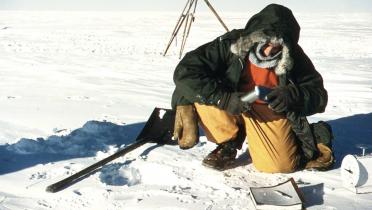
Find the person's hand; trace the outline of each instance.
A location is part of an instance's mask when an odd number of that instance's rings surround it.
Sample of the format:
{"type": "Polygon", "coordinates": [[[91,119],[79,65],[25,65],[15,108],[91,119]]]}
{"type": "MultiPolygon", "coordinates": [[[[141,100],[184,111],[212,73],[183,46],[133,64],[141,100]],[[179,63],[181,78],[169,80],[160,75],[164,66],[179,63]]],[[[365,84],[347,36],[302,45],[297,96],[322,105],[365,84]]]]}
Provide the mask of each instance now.
{"type": "Polygon", "coordinates": [[[301,100],[300,94],[298,89],[295,85],[290,84],[282,87],[278,87],[271,91],[266,97],[266,99],[269,105],[269,108],[278,113],[281,113],[291,111],[295,111],[298,107],[301,100]]]}
{"type": "Polygon", "coordinates": [[[193,105],[184,105],[180,106],[177,106],[176,110],[175,123],[174,125],[173,140],[178,140],[178,143],[181,149],[187,149],[191,148],[199,142],[199,135],[198,120],[196,112],[193,105]]]}
{"type": "Polygon", "coordinates": [[[221,109],[224,110],[233,115],[239,115],[242,113],[250,110],[250,105],[247,103],[242,101],[241,98],[241,96],[245,93],[237,92],[234,92],[230,93],[224,93],[217,106],[221,109]]]}

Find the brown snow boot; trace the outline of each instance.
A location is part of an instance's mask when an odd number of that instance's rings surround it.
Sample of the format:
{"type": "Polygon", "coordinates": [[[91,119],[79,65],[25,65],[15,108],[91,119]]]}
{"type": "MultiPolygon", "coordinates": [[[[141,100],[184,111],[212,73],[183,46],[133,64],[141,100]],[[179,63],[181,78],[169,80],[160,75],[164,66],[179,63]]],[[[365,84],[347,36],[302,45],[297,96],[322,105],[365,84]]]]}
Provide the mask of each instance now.
{"type": "Polygon", "coordinates": [[[319,143],[318,142],[317,147],[319,151],[319,156],[315,160],[311,160],[306,163],[305,168],[306,169],[311,169],[315,170],[324,171],[328,170],[333,166],[334,162],[334,157],[331,149],[322,143],[319,143]]]}
{"type": "Polygon", "coordinates": [[[177,106],[176,111],[175,123],[174,128],[173,138],[174,140],[178,140],[178,143],[181,149],[188,149],[192,147],[198,143],[199,141],[199,134],[198,121],[197,114],[193,105],[184,105],[180,106],[177,106]]]}
{"type": "Polygon", "coordinates": [[[216,149],[215,149],[210,153],[203,159],[203,165],[214,169],[221,170],[219,171],[225,170],[231,167],[235,161],[238,149],[241,149],[246,137],[245,130],[240,127],[239,130],[237,137],[235,139],[218,145],[216,149]]]}
{"type": "Polygon", "coordinates": [[[326,122],[322,121],[320,121],[316,123],[313,123],[310,125],[316,141],[319,155],[318,156],[315,160],[311,160],[305,163],[305,169],[310,169],[322,171],[329,170],[333,165],[335,161],[335,160],[332,149],[332,142],[334,138],[333,133],[331,126],[331,125],[326,122]]]}
{"type": "Polygon", "coordinates": [[[203,159],[203,165],[214,169],[221,170],[221,171],[226,169],[228,165],[231,165],[235,160],[237,153],[237,149],[232,146],[231,141],[229,142],[223,143],[217,146],[218,147],[214,150],[203,159]]]}

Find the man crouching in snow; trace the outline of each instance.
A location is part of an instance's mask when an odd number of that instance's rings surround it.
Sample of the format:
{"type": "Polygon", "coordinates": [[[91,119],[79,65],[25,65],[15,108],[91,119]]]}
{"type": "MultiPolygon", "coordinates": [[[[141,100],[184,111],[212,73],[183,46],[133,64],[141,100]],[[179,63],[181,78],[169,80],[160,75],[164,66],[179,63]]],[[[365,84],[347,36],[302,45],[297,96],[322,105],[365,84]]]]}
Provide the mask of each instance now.
{"type": "Polygon", "coordinates": [[[203,161],[204,165],[220,170],[224,169],[235,160],[237,153],[247,136],[249,151],[253,164],[259,171],[271,173],[288,173],[299,169],[308,168],[323,170],[329,169],[334,161],[331,148],[332,132],[330,126],[324,122],[309,124],[305,117],[317,113],[324,112],[327,102],[327,92],[324,88],[322,77],[315,69],[312,63],[298,44],[300,27],[290,9],[276,4],[270,4],[250,19],[245,28],[231,31],[209,43],[203,45],[185,55],[176,68],[174,75],[174,80],[176,87],[172,97],[172,106],[176,111],[174,138],[178,140],[180,147],[184,149],[190,148],[198,142],[198,124],[199,122],[209,140],[217,144],[217,148],[210,153],[203,161]],[[255,88],[255,85],[273,89],[263,100],[258,99],[252,103],[243,102],[240,97],[255,88]]]}

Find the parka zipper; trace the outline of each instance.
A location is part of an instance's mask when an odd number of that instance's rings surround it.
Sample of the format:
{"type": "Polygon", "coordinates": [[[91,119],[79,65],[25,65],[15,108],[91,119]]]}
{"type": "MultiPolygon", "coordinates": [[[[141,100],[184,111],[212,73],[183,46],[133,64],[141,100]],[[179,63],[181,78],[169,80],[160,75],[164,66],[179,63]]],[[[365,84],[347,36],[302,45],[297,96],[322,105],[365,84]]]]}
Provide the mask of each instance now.
{"type": "Polygon", "coordinates": [[[238,59],[241,65],[242,69],[243,71],[244,69],[244,64],[241,58],[239,57],[238,59]]]}

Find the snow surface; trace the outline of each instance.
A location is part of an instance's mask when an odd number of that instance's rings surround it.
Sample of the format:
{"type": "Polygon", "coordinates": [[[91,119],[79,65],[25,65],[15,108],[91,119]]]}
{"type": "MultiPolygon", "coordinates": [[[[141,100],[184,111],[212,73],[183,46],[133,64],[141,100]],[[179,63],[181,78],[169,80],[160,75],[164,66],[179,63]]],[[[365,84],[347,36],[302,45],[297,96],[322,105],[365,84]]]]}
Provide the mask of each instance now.
{"type": "MultiPolygon", "coordinates": [[[[57,193],[45,193],[46,187],[112,154],[126,145],[132,143],[155,107],[169,108],[171,95],[174,87],[172,75],[177,62],[181,36],[178,37],[178,46],[172,45],[167,56],[161,56],[180,13],[76,12],[33,12],[1,11],[0,19],[0,209],[31,209],[35,210],[54,209],[170,209],[174,210],[189,209],[253,209],[248,192],[249,186],[265,186],[278,183],[292,177],[297,181],[305,196],[307,209],[372,209],[371,194],[356,195],[341,187],[340,162],[346,154],[361,154],[361,146],[369,146],[368,155],[372,150],[372,48],[372,14],[327,14],[317,13],[295,14],[302,27],[300,43],[324,78],[325,85],[329,93],[329,103],[325,113],[311,116],[310,121],[326,120],[332,124],[335,134],[335,146],[337,162],[335,169],[325,172],[301,171],[290,174],[266,174],[257,172],[251,164],[245,148],[241,151],[236,168],[220,172],[203,167],[200,162],[215,146],[202,135],[200,144],[189,150],[181,150],[176,146],[149,143],[114,161],[77,183],[57,193]]],[[[224,33],[223,29],[211,13],[198,13],[186,46],[186,52],[224,33]]],[[[222,17],[230,28],[242,28],[252,14],[240,13],[222,13],[222,17]]]]}

